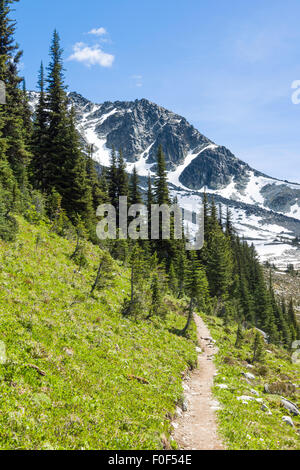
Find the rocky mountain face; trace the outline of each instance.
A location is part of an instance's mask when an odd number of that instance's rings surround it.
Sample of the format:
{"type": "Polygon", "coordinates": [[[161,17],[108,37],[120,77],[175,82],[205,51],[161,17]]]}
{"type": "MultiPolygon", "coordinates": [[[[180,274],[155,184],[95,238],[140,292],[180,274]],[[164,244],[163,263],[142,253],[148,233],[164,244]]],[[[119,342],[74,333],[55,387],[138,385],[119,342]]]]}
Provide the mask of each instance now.
{"type": "MultiPolygon", "coordinates": [[[[237,226],[241,234],[255,243],[263,259],[282,260],[300,265],[300,248],[291,243],[295,237],[300,235],[300,185],[274,179],[255,170],[232,154],[227,148],[217,145],[199,132],[184,118],[145,99],[128,102],[106,102],[102,104],[95,104],[76,93],[69,93],[70,104],[76,108],[78,130],[85,144],[93,145],[95,161],[104,166],[108,166],[112,147],[122,149],[129,173],[136,165],[139,175],[143,177],[154,171],[157,149],[162,144],[166,158],[170,188],[183,207],[192,211],[200,201],[204,190],[209,194],[213,194],[220,207],[230,206],[237,226]]],[[[39,95],[35,92],[29,92],[30,103],[34,109],[39,95]]]]}
{"type": "Polygon", "coordinates": [[[183,171],[179,179],[183,185],[190,189],[200,190],[205,187],[214,190],[225,188],[234,178],[237,187],[243,188],[243,183],[247,183],[247,173],[250,169],[248,165],[236,158],[229,150],[223,147],[205,149],[200,155],[196,156],[193,160],[183,171]]]}
{"type": "Polygon", "coordinates": [[[94,105],[75,93],[70,93],[69,98],[76,107],[79,125],[83,123],[83,119],[87,121],[92,125],[97,136],[106,140],[106,147],[110,150],[114,144],[116,149],[122,148],[125,159],[129,162],[137,162],[141,156],[147,149],[147,162],[155,163],[158,146],[163,146],[168,166],[170,170],[182,162],[191,148],[200,150],[211,142],[190,125],[185,119],[145,99],[128,102],[106,102],[101,105],[94,105]]]}

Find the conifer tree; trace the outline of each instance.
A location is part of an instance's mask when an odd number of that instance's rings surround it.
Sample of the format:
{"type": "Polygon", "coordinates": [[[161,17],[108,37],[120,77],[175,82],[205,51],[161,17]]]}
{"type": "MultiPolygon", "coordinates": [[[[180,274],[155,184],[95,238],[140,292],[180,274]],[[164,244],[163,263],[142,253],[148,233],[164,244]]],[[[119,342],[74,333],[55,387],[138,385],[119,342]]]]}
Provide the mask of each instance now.
{"type": "Polygon", "coordinates": [[[276,325],[273,311],[272,307],[271,298],[270,294],[266,286],[262,269],[260,265],[256,263],[255,268],[255,277],[254,300],[256,321],[256,325],[263,330],[268,333],[272,342],[278,342],[278,331],[276,325]]]}
{"type": "Polygon", "coordinates": [[[209,236],[210,240],[208,251],[208,261],[207,272],[211,294],[213,297],[226,298],[228,295],[228,290],[232,282],[232,255],[229,240],[222,232],[221,228],[217,225],[210,223],[210,227],[213,227],[209,236]]]}
{"type": "Polygon", "coordinates": [[[248,284],[245,276],[244,273],[241,273],[238,283],[238,289],[239,299],[243,313],[243,317],[244,317],[246,321],[253,325],[255,324],[255,314],[254,310],[252,297],[249,291],[248,284]]]}
{"type": "Polygon", "coordinates": [[[25,78],[23,78],[22,102],[23,104],[23,122],[25,134],[25,141],[28,148],[31,144],[32,134],[33,129],[32,122],[32,115],[30,107],[27,93],[26,86],[25,78]]]}
{"type": "Polygon", "coordinates": [[[172,260],[171,262],[168,275],[169,276],[169,280],[168,282],[170,291],[175,295],[179,294],[178,293],[178,280],[175,271],[174,263],[172,260]]]}
{"type": "MultiPolygon", "coordinates": [[[[152,241],[152,245],[157,252],[160,262],[166,260],[167,271],[169,268],[170,262],[176,255],[177,249],[183,245],[174,240],[174,217],[171,215],[170,221],[164,221],[161,212],[159,215],[159,227],[158,240],[152,241]],[[168,229],[170,226],[170,239],[163,239],[163,229],[164,231],[163,223],[168,224],[168,229]]],[[[154,202],[158,205],[170,205],[171,203],[169,195],[165,158],[162,148],[162,146],[159,146],[157,157],[157,166],[156,175],[154,183],[154,202]]]]}
{"type": "Polygon", "coordinates": [[[111,154],[110,165],[107,176],[108,182],[108,191],[110,203],[111,203],[117,210],[119,201],[118,200],[119,191],[118,186],[118,176],[117,159],[115,149],[113,146],[111,154]]]}
{"type": "Polygon", "coordinates": [[[93,159],[93,145],[91,145],[89,149],[89,154],[86,158],[86,169],[88,184],[91,190],[92,199],[92,203],[94,211],[95,212],[100,204],[107,202],[108,198],[106,178],[103,185],[103,180],[101,180],[98,174],[95,166],[95,162],[93,159]]]}
{"type": "Polygon", "coordinates": [[[141,193],[139,187],[139,178],[137,172],[136,167],[134,166],[132,175],[130,180],[129,195],[129,201],[130,205],[137,204],[141,204],[142,202],[142,198],[141,193]]]}
{"type": "Polygon", "coordinates": [[[31,184],[37,189],[46,192],[47,188],[47,169],[48,147],[48,115],[46,107],[45,82],[44,69],[43,63],[41,63],[38,80],[39,98],[38,105],[35,113],[33,126],[32,149],[33,157],[31,161],[30,170],[31,184]]]}
{"type": "Polygon", "coordinates": [[[162,147],[160,144],[157,155],[157,171],[156,178],[154,183],[155,189],[155,202],[160,205],[165,204],[170,204],[170,200],[168,187],[167,180],[167,175],[165,158],[162,147]]]}
{"type": "Polygon", "coordinates": [[[103,167],[99,178],[99,188],[103,195],[103,201],[104,203],[109,202],[109,192],[108,177],[108,173],[107,169],[103,167]]]}
{"type": "Polygon", "coordinates": [[[147,291],[145,287],[145,283],[146,265],[145,260],[142,249],[141,249],[136,242],[132,251],[130,258],[130,269],[131,273],[130,278],[130,282],[131,286],[130,291],[130,298],[125,299],[123,307],[122,312],[124,316],[128,316],[132,315],[136,318],[137,316],[142,314],[144,307],[147,302],[147,291]]]}
{"type": "Polygon", "coordinates": [[[65,179],[60,182],[59,193],[63,196],[62,204],[71,220],[75,222],[77,216],[80,215],[86,226],[92,229],[92,225],[94,217],[94,213],[91,189],[91,186],[87,176],[86,167],[86,158],[83,153],[80,145],[79,136],[75,126],[75,112],[73,107],[68,117],[67,115],[67,123],[65,147],[65,160],[63,170],[65,179]]]}
{"type": "Polygon", "coordinates": [[[53,34],[52,42],[50,48],[50,63],[48,67],[48,77],[47,100],[48,118],[49,124],[48,128],[47,143],[48,152],[47,153],[46,174],[46,182],[47,192],[51,191],[53,186],[64,198],[63,191],[66,185],[64,167],[65,167],[66,151],[65,145],[68,140],[68,124],[67,101],[66,88],[64,80],[63,58],[62,60],[63,51],[60,45],[60,38],[56,29],[53,34]]]}
{"type": "Polygon", "coordinates": [[[149,314],[147,318],[149,319],[150,318],[154,316],[158,316],[164,319],[167,313],[167,310],[163,302],[163,295],[160,280],[157,272],[154,272],[152,279],[151,286],[151,302],[149,314]]]}
{"type": "Polygon", "coordinates": [[[227,207],[226,218],[225,231],[226,235],[232,239],[234,239],[233,238],[235,234],[233,226],[231,217],[232,217],[229,207],[227,207]]]}
{"type": "Polygon", "coordinates": [[[186,286],[186,291],[188,295],[192,300],[193,305],[197,305],[199,309],[204,309],[206,308],[209,296],[209,292],[208,283],[204,269],[198,260],[194,251],[190,251],[190,258],[187,275],[186,286]]]}
{"type": "Polygon", "coordinates": [[[296,314],[294,308],[293,299],[291,298],[289,303],[288,310],[287,314],[291,330],[292,341],[293,340],[299,340],[300,338],[300,326],[298,321],[297,320],[296,314]]]}
{"type": "Polygon", "coordinates": [[[209,208],[208,199],[206,191],[204,191],[203,198],[203,207],[204,225],[204,238],[206,243],[208,238],[208,234],[209,226],[208,228],[209,220],[209,208]]]}
{"type": "Polygon", "coordinates": [[[182,250],[177,256],[176,259],[176,267],[178,282],[178,297],[181,298],[184,294],[186,286],[187,274],[187,260],[185,254],[182,250]]]}
{"type": "Polygon", "coordinates": [[[148,222],[148,237],[150,241],[151,239],[151,212],[152,206],[155,202],[153,193],[152,182],[150,174],[148,174],[148,179],[147,184],[148,182],[147,191],[147,202],[148,222]]]}
{"type": "Polygon", "coordinates": [[[23,196],[22,200],[28,197],[27,188],[28,179],[27,168],[30,158],[30,154],[26,140],[26,132],[24,120],[24,106],[23,93],[20,87],[22,80],[18,74],[18,67],[22,54],[15,42],[14,38],[16,23],[10,19],[11,6],[16,0],[0,0],[0,79],[5,83],[6,91],[6,104],[1,106],[0,128],[4,141],[6,158],[12,168],[13,172],[23,196]]]}
{"type": "Polygon", "coordinates": [[[223,219],[222,206],[223,205],[219,204],[219,213],[218,218],[219,224],[222,230],[223,230],[223,219]]]}
{"type": "Polygon", "coordinates": [[[262,336],[260,332],[256,331],[254,339],[253,348],[253,352],[252,363],[256,362],[260,362],[263,360],[264,356],[264,341],[262,336]]]}
{"type": "Polygon", "coordinates": [[[118,154],[117,173],[117,195],[118,197],[123,196],[128,196],[128,176],[126,172],[126,165],[123,156],[122,150],[120,149],[118,154]]]}
{"type": "Polygon", "coordinates": [[[236,348],[240,348],[241,345],[243,340],[243,336],[242,327],[240,323],[238,325],[236,339],[235,346],[236,348]]]}
{"type": "Polygon", "coordinates": [[[153,203],[154,205],[154,198],[152,186],[152,182],[150,174],[148,176],[148,182],[147,180],[148,185],[147,190],[147,209],[150,216],[151,213],[151,207],[153,203]]]}

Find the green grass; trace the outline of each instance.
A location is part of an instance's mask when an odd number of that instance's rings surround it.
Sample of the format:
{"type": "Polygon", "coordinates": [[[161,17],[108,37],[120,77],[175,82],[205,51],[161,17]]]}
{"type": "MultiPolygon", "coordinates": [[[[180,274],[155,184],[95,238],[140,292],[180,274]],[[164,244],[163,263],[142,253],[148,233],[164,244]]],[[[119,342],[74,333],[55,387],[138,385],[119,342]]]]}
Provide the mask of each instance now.
{"type": "Polygon", "coordinates": [[[169,298],[170,312],[165,323],[127,320],[120,315],[120,307],[129,287],[129,273],[116,262],[113,287],[97,292],[94,298],[87,298],[96,270],[99,248],[86,243],[88,266],[79,272],[77,267],[69,258],[74,249],[74,242],[59,237],[50,231],[46,224],[32,225],[19,218],[20,229],[17,241],[11,245],[0,241],[0,340],[6,348],[7,359],[0,367],[0,449],[162,449],[162,435],[169,436],[170,426],[169,417],[183,396],[181,379],[183,370],[195,364],[196,358],[194,341],[181,338],[169,332],[170,328],[182,328],[186,319],[178,314],[182,306],[169,298]],[[141,383],[129,375],[145,378],[148,383],[141,383]],[[41,240],[37,246],[37,235],[41,240]]]}
{"type": "Polygon", "coordinates": [[[261,450],[300,449],[300,417],[292,417],[296,428],[291,427],[282,421],[282,416],[288,416],[289,412],[281,406],[280,394],[300,406],[299,389],[288,396],[281,390],[279,395],[275,395],[264,393],[264,385],[279,382],[283,384],[295,384],[299,387],[300,383],[300,366],[291,362],[288,352],[270,345],[265,346],[271,353],[265,351],[265,357],[262,363],[256,363],[253,369],[247,368],[247,362],[252,359],[251,348],[253,341],[253,329],[246,333],[242,346],[238,349],[234,347],[236,336],[236,326],[225,327],[220,319],[203,316],[209,327],[213,338],[217,341],[219,352],[216,357],[215,361],[218,372],[215,382],[214,393],[220,403],[221,409],[218,413],[219,430],[227,448],[235,450],[261,450]],[[246,405],[237,400],[238,396],[246,395],[251,396],[250,389],[255,389],[271,411],[272,416],[261,410],[262,405],[256,402],[250,402],[246,405]],[[251,386],[240,373],[248,371],[257,377],[251,386]],[[228,390],[221,390],[216,386],[222,382],[228,385],[228,390]]]}

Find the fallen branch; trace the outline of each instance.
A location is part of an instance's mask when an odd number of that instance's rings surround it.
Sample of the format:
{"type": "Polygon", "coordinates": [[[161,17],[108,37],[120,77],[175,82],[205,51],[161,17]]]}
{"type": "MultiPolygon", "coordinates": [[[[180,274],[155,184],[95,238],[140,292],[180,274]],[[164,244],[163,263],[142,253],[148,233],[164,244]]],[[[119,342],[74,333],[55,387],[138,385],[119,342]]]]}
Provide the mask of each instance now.
{"type": "Polygon", "coordinates": [[[45,376],[46,376],[46,372],[45,372],[40,369],[35,365],[30,364],[26,364],[25,367],[31,368],[35,370],[40,374],[38,375],[45,376]]]}
{"type": "Polygon", "coordinates": [[[143,378],[133,375],[129,374],[131,375],[128,375],[128,379],[131,380],[136,380],[141,383],[145,384],[149,384],[149,381],[143,378]]]}

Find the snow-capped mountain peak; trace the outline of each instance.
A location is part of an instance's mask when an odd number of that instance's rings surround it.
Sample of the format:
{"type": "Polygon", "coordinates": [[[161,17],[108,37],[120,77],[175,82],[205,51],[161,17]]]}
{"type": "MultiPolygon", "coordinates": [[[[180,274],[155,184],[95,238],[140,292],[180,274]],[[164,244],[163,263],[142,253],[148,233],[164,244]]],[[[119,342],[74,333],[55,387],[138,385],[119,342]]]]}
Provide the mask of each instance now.
{"type": "MultiPolygon", "coordinates": [[[[145,99],[128,102],[106,102],[102,104],[93,103],[77,93],[69,93],[70,105],[75,106],[78,131],[86,144],[93,145],[95,161],[103,166],[109,166],[111,150],[113,146],[117,149],[121,148],[127,165],[127,169],[130,174],[135,166],[140,176],[144,177],[154,172],[158,147],[162,144],[166,159],[170,188],[183,207],[191,209],[201,201],[204,190],[216,200],[224,210],[226,205],[230,207],[239,232],[249,240],[254,242],[262,257],[275,260],[278,254],[285,263],[300,264],[300,249],[291,241],[300,235],[300,185],[283,181],[264,175],[236,157],[226,147],[216,144],[198,131],[184,118],[145,99]]],[[[38,93],[29,91],[29,97],[32,109],[37,105],[38,93]]]]}

